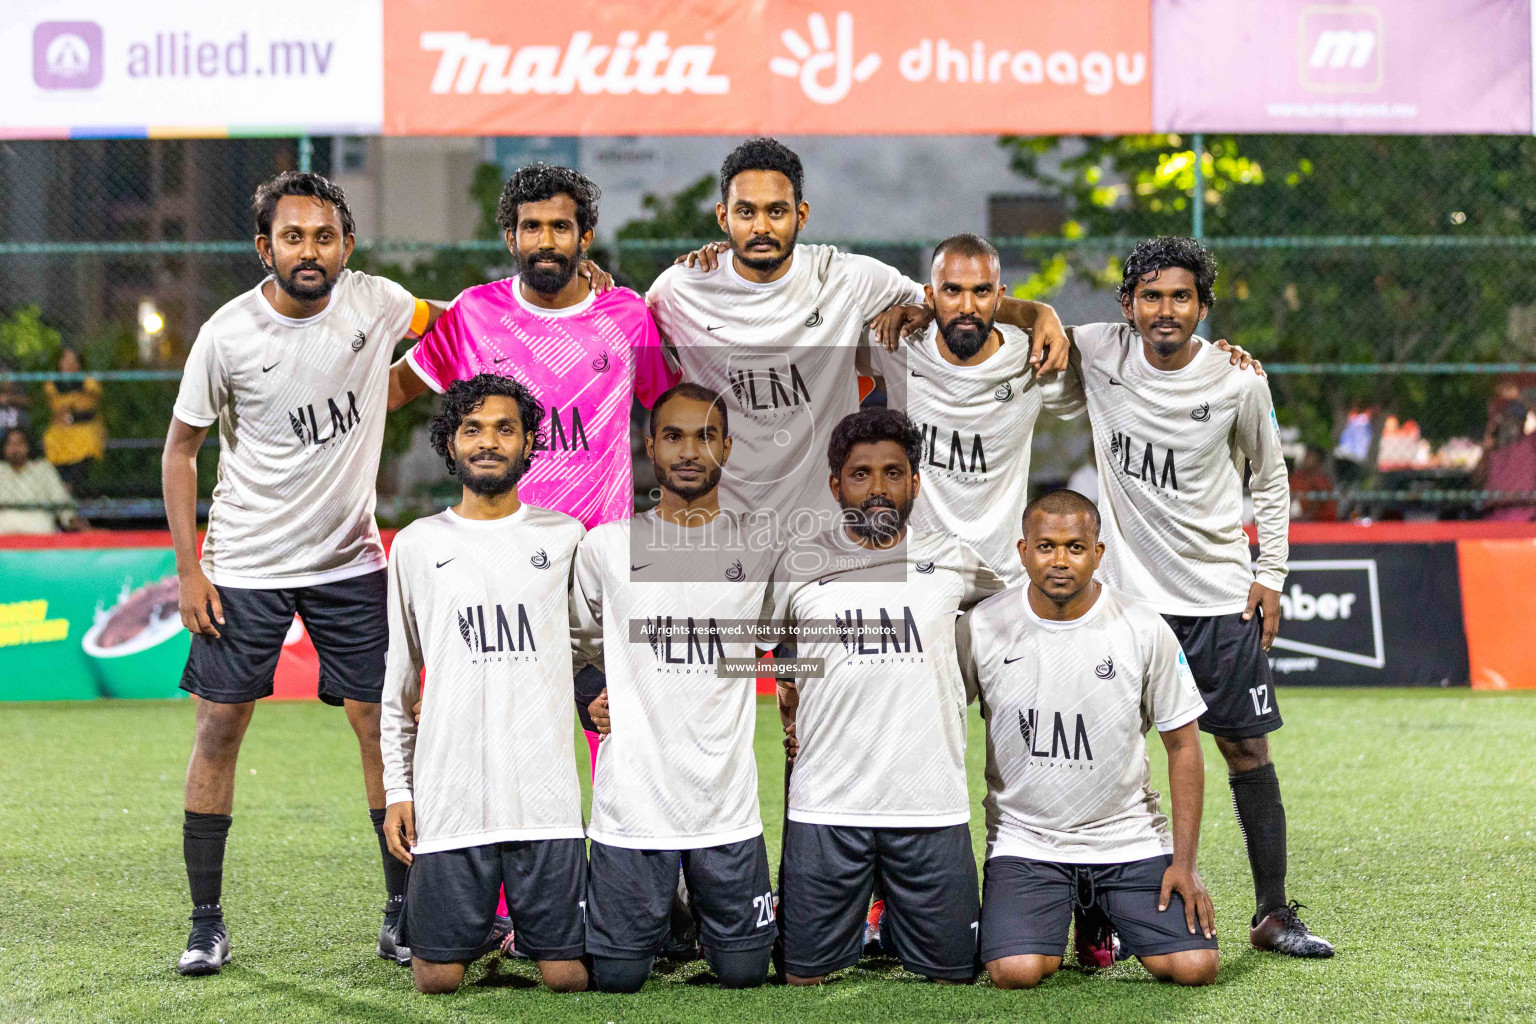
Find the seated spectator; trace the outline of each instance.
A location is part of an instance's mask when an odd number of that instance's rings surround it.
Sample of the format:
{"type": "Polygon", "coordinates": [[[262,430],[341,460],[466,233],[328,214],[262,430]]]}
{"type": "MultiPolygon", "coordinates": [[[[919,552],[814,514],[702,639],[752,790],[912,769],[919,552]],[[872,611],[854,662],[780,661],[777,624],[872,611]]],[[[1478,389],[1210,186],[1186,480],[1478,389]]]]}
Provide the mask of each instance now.
{"type": "Polygon", "coordinates": [[[1289,486],[1292,497],[1292,519],[1298,521],[1333,522],[1338,520],[1338,502],[1332,498],[1307,498],[1306,492],[1334,491],[1335,484],[1328,474],[1322,454],[1317,449],[1307,446],[1298,465],[1289,478],[1289,486]]]}
{"type": "MultiPolygon", "coordinates": [[[[16,428],[26,429],[29,425],[29,415],[27,411],[31,401],[22,387],[14,381],[0,381],[0,431],[16,428]]],[[[0,362],[0,369],[9,370],[4,364],[0,362]]]]}
{"type": "Polygon", "coordinates": [[[3,462],[0,466],[0,534],[50,534],[62,529],[70,531],[85,529],[88,525],[76,514],[75,504],[55,467],[44,459],[34,458],[28,436],[19,428],[9,428],[3,434],[3,462]]]}
{"type": "MultiPolygon", "coordinates": [[[[1484,488],[1491,491],[1528,493],[1536,491],[1536,416],[1523,400],[1518,383],[1505,379],[1498,384],[1489,407],[1489,415],[1482,444],[1483,454],[1478,467],[1478,476],[1484,488]]],[[[1536,504],[1527,499],[1489,502],[1486,519],[1507,521],[1536,521],[1536,504]]]]}
{"type": "MultiPolygon", "coordinates": [[[[103,389],[97,380],[88,377],[83,380],[48,382],[43,386],[50,409],[50,422],[43,439],[45,454],[74,495],[81,495],[89,462],[104,458],[106,434],[99,408],[103,389]]],[[[63,373],[80,373],[84,368],[81,358],[74,350],[66,348],[60,354],[57,370],[63,373]]]]}

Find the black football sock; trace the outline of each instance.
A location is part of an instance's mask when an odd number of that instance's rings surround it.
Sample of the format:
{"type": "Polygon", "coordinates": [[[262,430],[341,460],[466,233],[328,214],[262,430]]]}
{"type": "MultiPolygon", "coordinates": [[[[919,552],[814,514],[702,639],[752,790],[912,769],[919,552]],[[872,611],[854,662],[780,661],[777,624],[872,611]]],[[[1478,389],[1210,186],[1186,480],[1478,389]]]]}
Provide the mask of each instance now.
{"type": "Polygon", "coordinates": [[[383,912],[387,915],[394,915],[399,913],[403,906],[408,867],[400,861],[389,851],[384,832],[385,809],[370,808],[369,813],[378,841],[383,863],[383,871],[388,900],[383,912]]]}
{"type": "Polygon", "coordinates": [[[1267,764],[1257,768],[1230,775],[1229,780],[1237,819],[1244,838],[1252,872],[1259,918],[1285,904],[1287,856],[1286,819],[1274,764],[1267,764]]]}
{"type": "Polygon", "coordinates": [[[230,815],[209,814],[185,810],[183,829],[184,858],[193,908],[192,918],[222,918],[221,896],[224,854],[232,819],[230,815]]]}

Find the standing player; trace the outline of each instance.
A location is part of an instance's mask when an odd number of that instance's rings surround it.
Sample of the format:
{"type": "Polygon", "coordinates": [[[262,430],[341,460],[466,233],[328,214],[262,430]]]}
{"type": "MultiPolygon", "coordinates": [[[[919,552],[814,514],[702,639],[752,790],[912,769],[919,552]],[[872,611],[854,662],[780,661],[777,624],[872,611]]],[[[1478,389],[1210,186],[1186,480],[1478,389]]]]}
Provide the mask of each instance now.
{"type": "Polygon", "coordinates": [[[718,676],[720,658],[754,659],[756,644],[742,626],[761,619],[776,552],[771,546],[752,546],[741,516],[719,509],[718,485],[732,447],[723,396],[687,382],[665,392],[654,405],[646,446],[662,491],[659,506],[632,519],[598,526],[578,551],[572,600],[584,636],[603,650],[608,687],[592,713],[607,735],[599,752],[593,788],[587,942],[596,985],[603,992],[635,992],[641,987],[667,941],[669,917],[681,862],[704,957],[725,988],[753,987],[765,981],[776,934],[772,889],[759,809],[753,736],[756,717],[755,673],[718,676]],[[633,623],[646,623],[648,638],[635,642],[633,623]]]}
{"type": "MultiPolygon", "coordinates": [[[[186,779],[184,854],[193,904],[193,928],[177,970],[190,975],[216,974],[231,955],[221,904],[224,852],[231,819],[236,760],[256,700],[272,693],[274,668],[297,610],[320,657],[320,699],[344,708],[360,745],[367,798],[381,850],[384,797],[378,748],[379,699],[387,642],[384,624],[385,556],[373,515],[392,349],[401,336],[420,334],[437,312],[390,281],[344,269],[354,245],[352,218],[341,190],[319,175],[285,172],[257,189],[254,200],[257,253],[270,274],[259,286],[227,303],[203,326],[187,360],[163,455],[163,492],[177,560],[182,621],[194,635],[181,686],[197,696],[195,739],[186,779]],[[197,454],[213,421],[221,422],[219,472],[200,561],[196,537],[197,454]]],[[[378,946],[380,957],[396,958],[395,931],[406,874],[385,852],[384,869],[388,901],[378,946]]]]}
{"type": "Polygon", "coordinates": [[[1155,978],[1187,985],[1210,985],[1218,971],[1213,907],[1196,867],[1204,772],[1196,721],[1205,706],[1176,638],[1157,613],[1092,580],[1103,552],[1096,507],[1074,491],[1054,491],[1030,503],[1023,516],[1027,536],[1016,548],[1029,580],[981,603],[957,627],[960,662],[968,687],[979,688],[987,731],[987,856],[980,928],[980,957],[998,988],[1031,988],[1060,967],[1074,906],[1095,905],[1105,912],[1127,947],[1155,978]],[[1152,787],[1144,733],[1155,725],[1168,752],[1173,821],[1172,835],[1152,787]]]}
{"type": "Polygon", "coordinates": [[[571,742],[572,639],[569,588],[575,552],[585,529],[568,515],[521,502],[517,485],[535,456],[543,409],[519,382],[487,373],[451,385],[431,426],[433,447],[464,485],[461,504],[403,528],[394,542],[389,570],[389,649],[382,742],[388,805],[385,832],[392,853],[412,869],[404,917],[416,989],[425,994],[457,990],[467,963],[495,947],[500,937],[494,921],[501,886],[517,921],[519,949],[537,962],[546,985],[558,991],[583,991],[588,981],[582,958],[586,866],[579,785],[571,742]],[[431,678],[418,726],[410,709],[420,696],[422,670],[431,678]]]}
{"type": "Polygon", "coordinates": [[[909,529],[908,520],[919,491],[920,431],[902,413],[886,409],[867,409],[842,419],[833,432],[828,451],[831,488],[845,522],[784,555],[774,579],[774,621],[792,632],[799,657],[823,660],[824,676],[781,687],[780,698],[798,748],[790,781],[780,885],[786,978],[793,985],[813,984],[859,959],[865,912],[877,875],[886,901],[882,939],[907,969],[935,980],[969,981],[974,975],[978,900],[965,767],[966,698],[956,658],[954,616],[1003,586],[968,545],[950,534],[909,529]]]}
{"type": "MultiPolygon", "coordinates": [[[[783,529],[797,509],[818,511],[822,529],[837,516],[816,472],[834,426],[858,408],[856,359],[868,322],[892,304],[922,302],[923,287],[871,257],[840,252],[832,246],[798,243],[811,211],[803,196],[803,170],[798,156],[776,140],[759,138],[742,143],[722,163],[717,220],[729,240],[729,253],[712,246],[696,254],[703,270],[674,265],[659,277],[646,296],[662,336],[681,366],[683,376],[734,398],[736,466],[721,481],[721,504],[743,511],[774,510],[783,529]]],[[[1036,331],[1034,360],[1050,371],[1066,367],[1066,342],[1053,310],[1042,304],[1003,298],[999,311],[1002,320],[1036,331]]]]}
{"type": "Polygon", "coordinates": [[[905,411],[923,433],[923,485],[913,510],[914,528],[948,532],[966,538],[994,571],[1012,583],[1024,575],[1017,556],[1023,509],[1027,502],[1033,430],[1043,408],[1062,416],[1080,411],[1080,396],[1064,394],[1065,374],[1054,374],[1044,382],[1030,361],[1030,341],[1020,328],[995,322],[1003,297],[998,250],[975,234],[958,234],[940,243],[933,253],[931,283],[924,287],[927,302],[933,311],[933,323],[894,353],[879,345],[871,349],[871,366],[884,383],[888,406],[905,411]]]}
{"type": "Polygon", "coordinates": [[[1229,767],[1229,782],[1253,873],[1257,906],[1250,933],[1253,946],[1301,957],[1331,957],[1334,947],[1309,931],[1286,898],[1286,820],[1266,735],[1282,726],[1266,653],[1278,631],[1288,549],[1289,491],[1270,391],[1263,377],[1233,369],[1195,330],[1214,300],[1215,262],[1210,253],[1192,238],[1163,237],[1139,242],[1125,262],[1120,298],[1126,322],[1072,328],[1075,367],[1084,388],[1100,473],[1106,552],[1100,571],[1103,581],[1163,614],[1181,642],[1208,708],[1199,727],[1213,736],[1229,767]],[[1254,569],[1241,519],[1244,462],[1252,467],[1251,488],[1260,551],[1254,569]]]}

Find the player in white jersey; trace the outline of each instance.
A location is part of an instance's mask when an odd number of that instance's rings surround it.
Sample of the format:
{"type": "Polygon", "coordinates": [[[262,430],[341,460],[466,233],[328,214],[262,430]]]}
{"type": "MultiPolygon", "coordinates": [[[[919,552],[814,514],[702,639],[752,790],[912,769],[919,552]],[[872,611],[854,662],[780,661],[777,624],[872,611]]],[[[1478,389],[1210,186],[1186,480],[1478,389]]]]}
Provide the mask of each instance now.
{"type": "MultiPolygon", "coordinates": [[[[439,311],[388,280],[344,269],[354,244],[352,219],[341,190],[319,175],[287,172],[262,185],[255,194],[256,250],[270,277],[221,308],[202,328],[187,360],[163,454],[163,492],[178,568],[181,620],[194,635],[181,687],[198,696],[195,740],[187,772],[183,848],[193,905],[193,930],[177,968],[183,974],[216,974],[230,956],[220,899],[237,755],[256,700],[272,693],[274,669],[296,613],[301,615],[321,660],[320,698],[344,708],[360,745],[368,803],[376,834],[382,826],[384,798],[378,749],[379,698],[387,641],[384,624],[385,556],[373,515],[391,354],[398,339],[421,334],[439,311]],[[221,425],[218,479],[199,560],[196,530],[197,454],[213,422],[221,425]]],[[[394,932],[406,873],[386,852],[383,856],[388,901],[378,946],[380,957],[399,958],[394,932]]]]}
{"type": "Polygon", "coordinates": [[[920,491],[921,433],[902,413],[875,407],[848,416],[834,429],[828,451],[831,489],[846,518],[837,527],[787,548],[774,578],[774,623],[791,634],[798,658],[820,660],[823,670],[780,685],[780,699],[795,756],[789,787],[780,883],[784,970],[790,984],[812,984],[858,960],[866,908],[877,874],[885,889],[884,941],[907,969],[933,979],[965,981],[974,977],[978,901],[965,770],[966,700],[955,650],[954,615],[1002,588],[1002,582],[970,547],[951,534],[910,529],[907,522],[920,491]]]}
{"type": "Polygon", "coordinates": [[[610,992],[637,992],[665,944],[680,862],[704,957],[725,988],[760,986],[767,976],[776,930],[772,890],[758,804],[758,781],[753,741],[756,716],[755,669],[729,671],[724,658],[753,665],[777,550],[767,534],[750,534],[742,517],[718,506],[718,485],[732,448],[724,397],[697,384],[683,383],[662,394],[653,408],[646,445],[662,495],[653,511],[593,528],[578,552],[572,598],[584,641],[601,649],[608,686],[592,707],[592,718],[607,735],[599,747],[592,799],[587,945],[597,989],[610,992]]]}
{"type": "Polygon", "coordinates": [[[1092,503],[1073,491],[1053,491],[1033,501],[1023,515],[1027,536],[1016,549],[1029,581],[994,596],[963,617],[956,633],[967,687],[979,690],[987,732],[987,851],[980,931],[980,958],[998,988],[1031,988],[1060,967],[1074,907],[1095,906],[1107,915],[1126,946],[1156,978],[1186,985],[1211,984],[1218,971],[1213,907],[1195,866],[1205,776],[1196,721],[1206,708],[1176,637],[1155,611],[1092,578],[1105,546],[1098,540],[1099,514],[1092,503]],[[1168,752],[1173,824],[1171,833],[1152,783],[1144,733],[1155,726],[1168,752]]]}
{"type": "MultiPolygon", "coordinates": [[[[739,511],[776,513],[781,529],[814,530],[792,523],[798,510],[808,510],[824,529],[837,519],[837,509],[820,483],[819,467],[833,426],[859,406],[856,364],[869,321],[892,304],[922,302],[922,286],[874,258],[797,242],[811,211],[804,199],[800,157],[774,139],[751,139],[727,156],[720,173],[721,200],[716,210],[719,225],[729,239],[687,258],[701,266],[672,266],[657,279],[646,296],[663,340],[678,361],[684,378],[733,397],[735,456],[721,483],[721,503],[739,511]]],[[[1067,345],[1054,312],[1042,304],[1003,299],[999,315],[1002,320],[1035,330],[1036,357],[1053,369],[1065,368],[1067,345]]]]}
{"type": "Polygon", "coordinates": [[[388,801],[385,834],[392,853],[412,869],[402,924],[418,992],[453,992],[462,981],[466,964],[500,945],[495,919],[500,887],[517,924],[517,949],[537,962],[546,985],[558,991],[583,991],[589,982],[583,956],[586,861],[574,741],[571,575],[584,527],[568,514],[521,503],[516,486],[534,455],[544,408],[521,384],[502,375],[484,374],[451,384],[431,425],[432,444],[463,484],[463,500],[453,508],[403,528],[394,542],[389,569],[389,648],[381,741],[388,801]],[[419,725],[411,709],[421,699],[419,725]]]}
{"type": "Polygon", "coordinates": [[[1081,407],[1075,392],[1066,393],[1064,372],[1042,377],[1030,360],[1030,340],[1021,329],[995,321],[1004,294],[997,249],[974,234],[958,234],[940,243],[934,251],[925,299],[934,312],[933,322],[892,353],[881,346],[871,348],[871,367],[883,382],[889,407],[903,410],[923,431],[922,489],[913,510],[914,528],[951,532],[970,543],[997,573],[1012,584],[1024,576],[1017,555],[1023,508],[1027,504],[1031,451],[1035,424],[1044,408],[1058,415],[1074,415],[1081,407]]]}
{"type": "Polygon", "coordinates": [[[1106,553],[1100,572],[1104,581],[1163,614],[1178,636],[1209,708],[1199,727],[1212,734],[1227,763],[1234,802],[1253,872],[1257,907],[1249,935],[1253,946],[1303,957],[1331,957],[1334,948],[1308,930],[1286,899],[1286,826],[1279,785],[1266,736],[1281,726],[1267,653],[1278,631],[1288,550],[1289,488],[1271,395],[1264,377],[1234,369],[1195,330],[1214,300],[1215,260],[1193,239],[1166,237],[1139,242],[1125,262],[1120,298],[1126,322],[1073,327],[1074,367],[1085,393],[1100,474],[1106,553]],[[1259,548],[1255,569],[1241,520],[1244,465],[1251,467],[1251,488],[1259,548]]]}

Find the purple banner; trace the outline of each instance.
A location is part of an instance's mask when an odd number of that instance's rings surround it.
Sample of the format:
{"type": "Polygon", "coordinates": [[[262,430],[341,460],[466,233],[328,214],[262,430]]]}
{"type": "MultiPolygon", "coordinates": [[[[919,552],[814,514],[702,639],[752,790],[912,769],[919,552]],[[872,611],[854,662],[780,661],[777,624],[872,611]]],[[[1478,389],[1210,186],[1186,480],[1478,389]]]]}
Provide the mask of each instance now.
{"type": "Polygon", "coordinates": [[[1153,120],[1157,131],[1499,134],[1532,133],[1532,0],[1377,0],[1373,2],[1314,3],[1303,0],[1153,0],[1153,120]]]}

